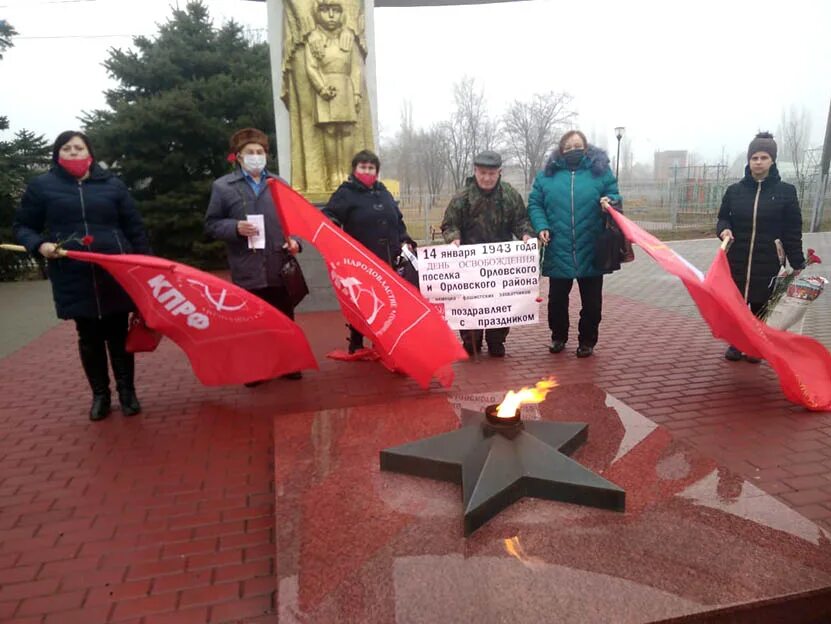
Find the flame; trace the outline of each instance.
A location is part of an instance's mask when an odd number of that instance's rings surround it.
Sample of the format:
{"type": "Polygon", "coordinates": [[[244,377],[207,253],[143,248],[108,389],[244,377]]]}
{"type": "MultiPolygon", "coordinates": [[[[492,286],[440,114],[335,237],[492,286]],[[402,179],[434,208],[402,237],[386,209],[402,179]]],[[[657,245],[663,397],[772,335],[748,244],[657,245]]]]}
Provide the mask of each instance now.
{"type": "Polygon", "coordinates": [[[504,539],[504,546],[507,553],[522,562],[526,559],[517,535],[510,538],[504,539]]]}
{"type": "Polygon", "coordinates": [[[503,540],[503,544],[506,552],[511,556],[515,558],[526,567],[534,569],[535,568],[539,568],[545,565],[545,563],[541,558],[527,555],[524,550],[518,536],[514,536],[503,540]]]}
{"type": "Polygon", "coordinates": [[[504,418],[508,418],[513,417],[517,409],[523,404],[531,404],[540,403],[544,401],[548,392],[560,384],[553,378],[538,381],[534,387],[524,387],[517,392],[512,391],[508,391],[503,401],[498,405],[497,412],[497,417],[504,418]]]}

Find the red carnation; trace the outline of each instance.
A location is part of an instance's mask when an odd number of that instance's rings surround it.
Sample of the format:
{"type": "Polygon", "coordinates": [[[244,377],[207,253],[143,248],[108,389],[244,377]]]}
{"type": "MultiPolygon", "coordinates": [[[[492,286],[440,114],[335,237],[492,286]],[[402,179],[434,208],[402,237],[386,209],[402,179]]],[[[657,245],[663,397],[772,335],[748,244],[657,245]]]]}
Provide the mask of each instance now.
{"type": "Polygon", "coordinates": [[[93,243],[94,239],[94,237],[90,235],[86,235],[80,240],[81,244],[85,246],[89,246],[93,243]]]}
{"type": "Polygon", "coordinates": [[[814,249],[809,249],[806,264],[817,264],[821,263],[821,258],[815,254],[814,249]]]}
{"type": "Polygon", "coordinates": [[[236,156],[234,153],[230,153],[226,158],[227,162],[232,163],[236,163],[237,159],[236,160],[236,156]]]}

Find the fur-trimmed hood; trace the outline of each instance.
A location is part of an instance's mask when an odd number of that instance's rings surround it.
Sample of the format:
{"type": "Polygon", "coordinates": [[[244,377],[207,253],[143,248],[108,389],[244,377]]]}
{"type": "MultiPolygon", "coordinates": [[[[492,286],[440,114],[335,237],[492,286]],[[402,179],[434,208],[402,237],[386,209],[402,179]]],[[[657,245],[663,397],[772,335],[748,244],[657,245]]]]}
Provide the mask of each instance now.
{"type": "MultiPolygon", "coordinates": [[[[599,176],[606,172],[610,165],[610,159],[605,151],[593,145],[589,144],[584,157],[578,168],[590,169],[593,176],[599,176]]],[[[559,170],[568,170],[567,166],[560,153],[559,148],[555,148],[546,162],[544,172],[546,176],[550,176],[559,170]]]]}

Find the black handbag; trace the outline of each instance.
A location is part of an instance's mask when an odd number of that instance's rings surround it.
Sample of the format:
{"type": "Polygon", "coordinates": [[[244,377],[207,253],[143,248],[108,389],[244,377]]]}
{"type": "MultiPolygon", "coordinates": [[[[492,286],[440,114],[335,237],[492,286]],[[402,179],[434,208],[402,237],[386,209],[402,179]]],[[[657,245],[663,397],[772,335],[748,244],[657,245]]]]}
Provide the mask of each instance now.
{"type": "Polygon", "coordinates": [[[604,214],[603,220],[604,224],[603,230],[595,242],[594,265],[596,269],[606,272],[612,272],[620,269],[623,258],[623,251],[626,241],[622,233],[614,224],[609,216],[604,214]]]}
{"type": "Polygon", "coordinates": [[[413,265],[403,254],[399,255],[394,264],[394,268],[399,275],[406,281],[413,285],[418,290],[420,286],[418,270],[413,265]]]}
{"type": "Polygon", "coordinates": [[[622,250],[621,249],[622,254],[621,263],[626,263],[635,261],[635,256],[633,247],[631,241],[624,238],[622,250]]]}
{"type": "Polygon", "coordinates": [[[283,264],[281,268],[281,276],[283,284],[287,291],[293,307],[299,306],[299,304],[309,292],[309,290],[299,263],[293,255],[284,250],[285,255],[283,264]]]}

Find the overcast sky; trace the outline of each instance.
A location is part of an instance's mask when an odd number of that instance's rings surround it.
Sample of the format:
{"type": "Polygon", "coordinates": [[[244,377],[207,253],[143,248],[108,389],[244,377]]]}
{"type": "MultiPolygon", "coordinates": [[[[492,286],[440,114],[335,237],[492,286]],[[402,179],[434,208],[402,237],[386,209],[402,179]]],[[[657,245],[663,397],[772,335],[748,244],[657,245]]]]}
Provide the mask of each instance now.
{"type": "MultiPolygon", "coordinates": [[[[651,162],[654,149],[689,149],[710,162],[718,161],[724,148],[729,160],[742,151],[758,129],[776,131],[783,107],[805,107],[812,118],[811,144],[821,145],[831,94],[831,3],[827,0],[670,2],[533,0],[489,5],[375,10],[379,117],[382,135],[394,135],[404,100],[411,101],[416,127],[447,119],[452,107],[452,84],[467,74],[483,88],[492,113],[497,116],[511,100],[529,98],[533,93],[564,90],[574,95],[579,126],[603,146],[614,148],[614,126],[625,126],[637,161],[651,162]]],[[[105,106],[102,93],[111,83],[101,65],[110,47],[129,47],[132,35],[154,35],[157,24],[166,20],[176,0],[0,0],[0,19],[6,19],[21,33],[0,63],[0,114],[9,116],[12,132],[23,127],[45,134],[50,141],[63,129],[77,127],[81,111],[105,106]]],[[[236,0],[205,0],[216,23],[232,18],[253,29],[266,27],[265,3],[236,0]]]]}

